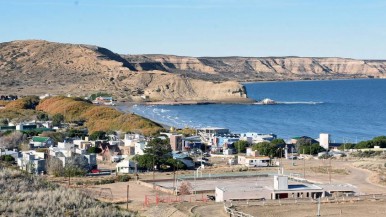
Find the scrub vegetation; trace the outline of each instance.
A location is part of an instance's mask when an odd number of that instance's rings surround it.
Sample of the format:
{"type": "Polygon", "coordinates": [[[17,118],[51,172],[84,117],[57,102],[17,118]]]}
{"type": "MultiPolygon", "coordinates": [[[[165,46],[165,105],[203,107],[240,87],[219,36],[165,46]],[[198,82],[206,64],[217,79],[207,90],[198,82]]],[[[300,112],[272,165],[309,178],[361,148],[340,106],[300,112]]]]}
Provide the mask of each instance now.
{"type": "Polygon", "coordinates": [[[135,216],[135,213],[121,210],[120,209],[109,204],[96,201],[85,193],[78,190],[64,188],[46,181],[41,177],[26,174],[20,171],[7,168],[0,168],[0,216],[135,216]]]}
{"type": "Polygon", "coordinates": [[[159,124],[134,114],[125,114],[113,108],[104,106],[96,106],[85,100],[78,98],[71,98],[59,96],[57,97],[53,97],[42,100],[36,109],[47,113],[50,115],[62,114],[66,122],[84,122],[90,133],[97,131],[116,131],[118,130],[126,132],[132,132],[134,131],[139,132],[145,135],[153,135],[159,132],[163,128],[159,124]]]}
{"type": "Polygon", "coordinates": [[[89,133],[92,133],[96,131],[104,131],[106,132],[113,131],[134,132],[141,133],[148,136],[157,134],[162,128],[162,126],[147,119],[134,114],[127,114],[110,107],[93,105],[90,101],[75,97],[69,97],[59,96],[47,98],[40,101],[38,97],[34,96],[30,96],[7,103],[5,108],[0,110],[0,119],[9,121],[18,122],[26,120],[49,119],[53,120],[54,126],[59,125],[63,122],[85,123],[89,133]]]}

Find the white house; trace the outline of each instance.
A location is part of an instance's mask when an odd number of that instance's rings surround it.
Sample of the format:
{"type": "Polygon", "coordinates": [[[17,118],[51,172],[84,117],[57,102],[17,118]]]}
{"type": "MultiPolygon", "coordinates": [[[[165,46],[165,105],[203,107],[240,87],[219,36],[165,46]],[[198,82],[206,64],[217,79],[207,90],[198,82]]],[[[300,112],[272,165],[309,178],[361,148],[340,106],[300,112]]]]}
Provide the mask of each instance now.
{"type": "Polygon", "coordinates": [[[258,157],[252,156],[240,156],[239,154],[238,159],[238,164],[244,165],[250,167],[265,167],[269,165],[270,159],[269,157],[263,156],[256,156],[258,157]]]}
{"type": "Polygon", "coordinates": [[[71,157],[73,152],[75,152],[75,148],[74,144],[70,143],[63,142],[59,142],[57,147],[50,146],[49,149],[49,154],[50,156],[61,157],[71,157]]]}
{"type": "Polygon", "coordinates": [[[143,141],[139,141],[141,142],[136,142],[135,145],[135,154],[138,155],[136,154],[140,155],[144,155],[144,149],[146,148],[147,144],[147,142],[143,141]]]}
{"type": "Polygon", "coordinates": [[[21,157],[17,159],[17,163],[20,169],[24,170],[30,173],[35,173],[39,174],[44,172],[46,171],[45,164],[46,162],[44,156],[45,158],[45,153],[41,152],[31,151],[25,151],[27,152],[22,152],[22,156],[21,157]]]}
{"type": "Polygon", "coordinates": [[[246,133],[240,134],[240,140],[248,141],[248,143],[252,143],[254,144],[266,141],[272,141],[272,140],[277,138],[278,137],[274,134],[263,134],[251,132],[246,133]]]}
{"type": "Polygon", "coordinates": [[[117,173],[122,174],[135,173],[136,167],[136,165],[134,161],[131,161],[127,159],[126,159],[122,161],[118,163],[117,162],[116,169],[117,173]]]}
{"type": "Polygon", "coordinates": [[[33,146],[33,148],[36,148],[49,147],[53,145],[54,145],[54,141],[51,138],[47,137],[34,136],[30,141],[31,146],[33,146]]]}
{"type": "Polygon", "coordinates": [[[12,150],[5,149],[4,152],[0,147],[0,156],[6,155],[10,155],[11,156],[16,160],[18,159],[19,155],[19,153],[16,149],[12,150]]]}
{"type": "Polygon", "coordinates": [[[143,135],[137,134],[125,134],[123,142],[124,142],[124,146],[129,147],[134,147],[136,142],[138,142],[145,141],[145,137],[143,135]]]}

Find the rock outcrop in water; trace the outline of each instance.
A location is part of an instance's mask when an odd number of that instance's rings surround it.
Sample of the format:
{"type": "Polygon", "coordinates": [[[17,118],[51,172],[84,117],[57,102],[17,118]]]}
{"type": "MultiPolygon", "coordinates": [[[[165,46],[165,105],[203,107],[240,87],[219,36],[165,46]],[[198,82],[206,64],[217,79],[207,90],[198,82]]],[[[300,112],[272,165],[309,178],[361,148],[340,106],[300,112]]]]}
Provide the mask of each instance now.
{"type": "Polygon", "coordinates": [[[386,68],[386,61],[380,60],[360,60],[340,58],[267,57],[186,57],[170,55],[119,55],[107,49],[95,46],[54,43],[45,41],[31,40],[29,41],[15,41],[0,44],[0,94],[16,94],[20,95],[35,94],[65,94],[84,95],[97,92],[107,92],[111,93],[121,100],[140,101],[146,98],[151,101],[223,101],[246,102],[246,93],[244,87],[239,82],[251,81],[282,80],[330,79],[351,78],[385,78],[386,68]]]}

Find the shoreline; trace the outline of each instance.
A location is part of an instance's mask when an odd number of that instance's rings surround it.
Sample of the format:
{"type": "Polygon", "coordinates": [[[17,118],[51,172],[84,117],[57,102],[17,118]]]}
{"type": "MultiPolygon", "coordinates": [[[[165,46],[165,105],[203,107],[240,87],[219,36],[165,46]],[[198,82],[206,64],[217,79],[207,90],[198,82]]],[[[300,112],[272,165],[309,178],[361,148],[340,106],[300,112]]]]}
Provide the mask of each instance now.
{"type": "Polygon", "coordinates": [[[262,83],[271,83],[290,82],[307,82],[326,81],[341,81],[360,80],[382,80],[386,79],[386,78],[327,78],[323,79],[303,79],[295,80],[297,79],[289,80],[266,80],[248,81],[237,81],[241,84],[245,84],[262,83]]]}
{"type": "Polygon", "coordinates": [[[199,105],[218,104],[252,104],[256,102],[256,100],[249,98],[242,98],[244,99],[240,99],[220,100],[192,100],[172,101],[167,100],[163,101],[158,101],[148,102],[138,103],[136,104],[151,105],[172,105],[176,106],[181,105],[199,105]]]}

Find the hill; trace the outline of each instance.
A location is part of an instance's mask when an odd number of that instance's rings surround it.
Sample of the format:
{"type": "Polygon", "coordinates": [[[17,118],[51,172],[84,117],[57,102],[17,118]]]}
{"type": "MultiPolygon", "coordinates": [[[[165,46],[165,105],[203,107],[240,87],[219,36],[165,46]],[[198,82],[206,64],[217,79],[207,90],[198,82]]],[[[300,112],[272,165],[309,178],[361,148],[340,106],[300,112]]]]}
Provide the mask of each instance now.
{"type": "Polygon", "coordinates": [[[114,95],[118,100],[139,102],[146,100],[156,102],[226,101],[237,102],[247,102],[245,88],[238,82],[285,80],[339,79],[364,78],[386,78],[386,60],[360,60],[344,58],[284,57],[189,57],[170,55],[119,55],[107,49],[96,46],[56,43],[37,40],[29,40],[27,41],[13,41],[0,44],[0,94],[37,95],[49,93],[59,95],[73,94],[79,96],[83,96],[98,92],[106,92],[114,95]]]}
{"type": "Polygon", "coordinates": [[[64,97],[58,96],[60,97],[53,97],[42,100],[37,106],[36,110],[45,112],[51,116],[59,113],[64,115],[65,121],[85,121],[85,126],[87,127],[90,134],[96,131],[111,131],[136,132],[149,136],[157,133],[163,128],[160,125],[147,119],[134,114],[125,114],[111,107],[99,106],[94,105],[86,101],[81,100],[81,99],[64,97]]]}
{"type": "Polygon", "coordinates": [[[168,55],[125,55],[125,59],[133,65],[138,70],[143,70],[156,69],[173,73],[186,74],[193,78],[222,81],[233,80],[242,82],[255,81],[280,80],[297,80],[320,79],[365,78],[386,78],[386,60],[360,60],[344,58],[283,57],[187,57],[168,55]]]}
{"type": "Polygon", "coordinates": [[[141,101],[141,96],[146,95],[150,101],[221,101],[225,100],[244,101],[246,96],[243,86],[237,82],[229,82],[221,83],[189,78],[176,74],[149,68],[145,70],[139,69],[123,57],[104,48],[95,46],[66,44],[35,40],[0,43],[0,74],[2,78],[0,82],[0,94],[37,95],[48,93],[53,94],[72,94],[82,96],[97,92],[108,92],[120,100],[141,101]]]}

